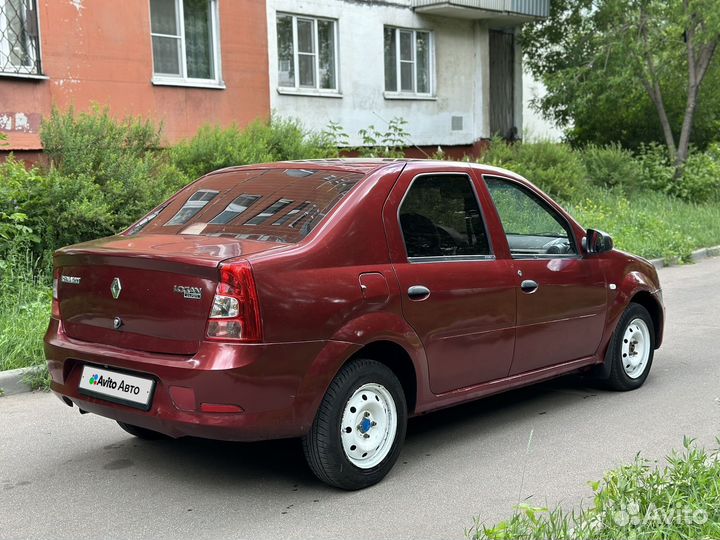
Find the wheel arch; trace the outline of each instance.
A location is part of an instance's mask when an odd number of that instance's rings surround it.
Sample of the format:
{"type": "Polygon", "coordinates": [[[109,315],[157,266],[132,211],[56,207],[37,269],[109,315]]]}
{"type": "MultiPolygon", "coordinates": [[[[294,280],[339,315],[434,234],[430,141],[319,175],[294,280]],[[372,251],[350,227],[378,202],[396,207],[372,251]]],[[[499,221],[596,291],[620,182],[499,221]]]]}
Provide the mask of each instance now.
{"type": "Polygon", "coordinates": [[[664,321],[664,315],[663,310],[659,302],[652,293],[646,290],[640,290],[633,295],[630,299],[630,303],[635,303],[643,306],[649,313],[652,319],[655,338],[655,349],[660,347],[662,340],[664,321]]]}
{"type": "Polygon", "coordinates": [[[416,369],[411,356],[405,348],[396,342],[388,340],[379,340],[367,344],[348,358],[343,365],[359,358],[373,359],[389,368],[399,380],[404,391],[408,409],[408,414],[412,415],[417,404],[417,397],[418,379],[416,369]]]}

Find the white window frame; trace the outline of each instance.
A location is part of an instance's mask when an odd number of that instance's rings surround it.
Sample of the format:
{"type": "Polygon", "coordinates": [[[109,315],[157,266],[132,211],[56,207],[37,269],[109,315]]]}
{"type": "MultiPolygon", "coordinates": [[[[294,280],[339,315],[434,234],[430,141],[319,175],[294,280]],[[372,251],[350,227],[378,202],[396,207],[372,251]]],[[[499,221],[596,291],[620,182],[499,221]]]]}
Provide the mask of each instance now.
{"type": "Polygon", "coordinates": [[[337,19],[277,11],[275,19],[276,39],[276,73],[278,77],[277,93],[324,95],[335,97],[340,97],[339,24],[337,19]],[[294,86],[280,86],[279,81],[279,71],[280,55],[277,46],[277,18],[284,17],[291,17],[292,23],[293,59],[295,79],[294,86]],[[319,38],[318,21],[325,21],[333,23],[334,62],[335,88],[320,88],[319,38]],[[297,26],[298,20],[312,21],[313,31],[313,38],[315,49],[313,53],[300,53],[298,49],[298,33],[297,26]],[[300,54],[314,57],[315,87],[300,86],[299,63],[300,54]]]}
{"type": "Polygon", "coordinates": [[[185,38],[184,9],[184,0],[174,0],[178,35],[156,33],[152,32],[152,23],[150,15],[151,54],[152,56],[152,37],[161,37],[179,39],[180,43],[180,61],[181,75],[155,74],[154,56],[152,62],[153,75],[152,80],[153,85],[184,86],[225,89],[225,85],[222,76],[222,68],[220,42],[219,5],[218,0],[210,0],[210,9],[213,52],[214,78],[208,79],[187,77],[187,58],[185,38]]]}
{"type": "MultiPolygon", "coordinates": [[[[416,29],[411,28],[397,27],[390,25],[385,25],[383,30],[390,29],[394,32],[395,38],[395,51],[396,59],[395,61],[396,91],[388,90],[384,88],[384,96],[389,99],[435,99],[435,38],[433,30],[420,28],[416,29]],[[428,52],[428,92],[417,92],[417,33],[424,33],[428,34],[429,51],[428,52]],[[408,32],[412,34],[412,61],[401,60],[401,51],[400,36],[401,32],[408,32]],[[401,79],[401,68],[403,63],[412,63],[413,91],[402,90],[401,79]]],[[[383,31],[383,41],[386,35],[383,31]]]]}

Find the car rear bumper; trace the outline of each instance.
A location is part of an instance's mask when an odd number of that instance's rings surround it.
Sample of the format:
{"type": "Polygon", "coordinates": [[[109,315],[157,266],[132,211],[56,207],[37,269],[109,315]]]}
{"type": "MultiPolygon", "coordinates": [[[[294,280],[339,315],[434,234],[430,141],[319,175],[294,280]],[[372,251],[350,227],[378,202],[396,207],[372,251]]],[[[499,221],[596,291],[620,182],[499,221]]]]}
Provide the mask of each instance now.
{"type": "Polygon", "coordinates": [[[317,341],[270,344],[232,344],[216,342],[202,342],[194,355],[188,356],[147,353],[75,340],[65,334],[59,321],[52,319],[45,339],[45,351],[51,377],[51,389],[67,404],[76,404],[81,410],[176,437],[191,436],[223,440],[246,441],[302,436],[309,428],[327,381],[307,380],[317,358],[327,354],[327,348],[336,349],[335,342],[317,341]],[[148,412],[138,409],[81,394],[78,388],[83,367],[88,364],[112,370],[126,371],[135,375],[154,379],[156,383],[148,412]],[[233,405],[241,408],[242,412],[221,413],[200,411],[201,404],[233,405]]]}

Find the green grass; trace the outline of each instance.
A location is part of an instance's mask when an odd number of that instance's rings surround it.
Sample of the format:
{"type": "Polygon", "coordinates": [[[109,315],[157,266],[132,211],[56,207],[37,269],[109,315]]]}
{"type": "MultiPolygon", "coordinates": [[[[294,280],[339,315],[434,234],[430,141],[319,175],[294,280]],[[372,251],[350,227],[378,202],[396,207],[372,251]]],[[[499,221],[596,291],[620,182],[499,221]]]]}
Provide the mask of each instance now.
{"type": "Polygon", "coordinates": [[[659,258],[689,260],[691,251],[699,248],[720,245],[720,204],[714,203],[694,204],[664,195],[650,192],[642,192],[629,197],[609,191],[597,191],[584,200],[565,206],[583,226],[604,230],[613,236],[617,248],[648,258],[659,258]]]}
{"type": "MultiPolygon", "coordinates": [[[[43,337],[49,323],[51,298],[52,293],[45,273],[30,255],[12,253],[5,262],[0,281],[0,371],[38,365],[44,367],[43,337]]],[[[44,387],[46,378],[44,374],[32,376],[34,387],[44,387]]]]}
{"type": "Polygon", "coordinates": [[[589,505],[570,511],[558,507],[552,510],[524,503],[517,506],[511,518],[492,526],[485,525],[478,519],[466,535],[473,540],[528,539],[649,539],[683,539],[720,538],[720,462],[718,450],[706,451],[689,439],[685,439],[683,451],[673,453],[666,458],[666,465],[659,467],[637,455],[633,463],[606,472],[602,481],[591,483],[594,495],[589,505]]]}

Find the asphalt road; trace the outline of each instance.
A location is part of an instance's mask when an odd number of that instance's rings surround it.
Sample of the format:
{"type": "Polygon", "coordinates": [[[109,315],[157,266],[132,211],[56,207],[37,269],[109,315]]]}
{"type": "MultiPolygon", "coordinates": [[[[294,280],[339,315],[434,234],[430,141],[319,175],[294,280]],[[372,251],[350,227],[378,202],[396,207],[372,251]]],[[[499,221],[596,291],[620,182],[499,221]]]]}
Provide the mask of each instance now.
{"type": "Polygon", "coordinates": [[[667,268],[660,272],[668,311],[665,345],[657,352],[653,369],[644,387],[634,392],[618,394],[590,387],[574,376],[411,420],[405,448],[395,469],[381,484],[361,492],[345,493],[324,486],[307,470],[297,441],[244,444],[194,440],[147,442],[134,439],[109,420],[70,409],[51,395],[38,393],[0,398],[0,538],[111,538],[172,537],[215,538],[441,539],[462,538],[476,515],[489,524],[508,516],[520,498],[540,503],[572,505],[591,496],[587,481],[600,478],[604,470],[633,459],[638,450],[654,460],[681,446],[683,435],[690,435],[711,447],[720,431],[720,316],[719,257],[692,266],[667,268]]]}

